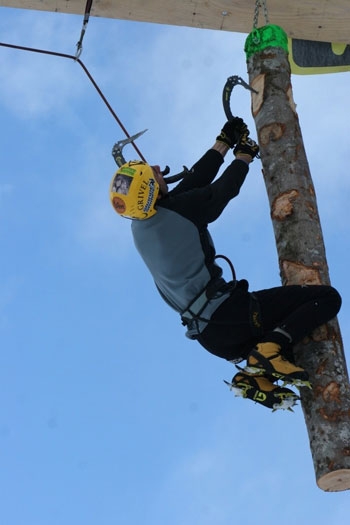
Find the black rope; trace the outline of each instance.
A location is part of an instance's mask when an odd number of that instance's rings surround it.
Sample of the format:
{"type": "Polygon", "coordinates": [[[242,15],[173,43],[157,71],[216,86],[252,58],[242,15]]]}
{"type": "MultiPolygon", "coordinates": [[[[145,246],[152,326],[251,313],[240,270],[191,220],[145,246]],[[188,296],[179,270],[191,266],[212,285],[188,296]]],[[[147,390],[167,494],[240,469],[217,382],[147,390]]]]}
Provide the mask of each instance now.
{"type": "MultiPolygon", "coordinates": [[[[106,98],[83,62],[78,58],[72,55],[40,49],[22,46],[5,43],[0,42],[0,46],[18,50],[33,52],[43,54],[65,58],[73,60],[80,64],[86,74],[100,96],[110,112],[121,128],[127,137],[130,138],[130,136],[125,127],[114,111],[106,98]]],[[[138,154],[143,161],[146,162],[143,156],[134,142],[131,143],[138,154]]]]}

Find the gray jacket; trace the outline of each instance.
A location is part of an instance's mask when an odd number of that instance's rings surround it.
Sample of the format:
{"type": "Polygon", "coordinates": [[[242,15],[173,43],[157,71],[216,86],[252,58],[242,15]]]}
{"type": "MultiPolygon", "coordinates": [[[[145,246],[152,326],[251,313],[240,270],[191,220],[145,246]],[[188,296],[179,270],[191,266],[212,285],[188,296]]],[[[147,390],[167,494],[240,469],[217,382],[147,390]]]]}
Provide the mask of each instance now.
{"type": "Polygon", "coordinates": [[[132,232],[136,248],[147,266],[163,299],[182,316],[194,300],[209,287],[213,289],[197,319],[187,320],[183,323],[187,325],[187,335],[192,338],[204,330],[213,313],[229,295],[227,284],[222,278],[222,270],[215,262],[215,248],[207,226],[219,217],[228,202],[238,194],[248,172],[248,165],[240,160],[234,160],[217,180],[213,182],[223,161],[222,154],[210,148],[193,167],[190,173],[171,191],[157,203],[157,213],[147,220],[132,220],[132,232]]]}

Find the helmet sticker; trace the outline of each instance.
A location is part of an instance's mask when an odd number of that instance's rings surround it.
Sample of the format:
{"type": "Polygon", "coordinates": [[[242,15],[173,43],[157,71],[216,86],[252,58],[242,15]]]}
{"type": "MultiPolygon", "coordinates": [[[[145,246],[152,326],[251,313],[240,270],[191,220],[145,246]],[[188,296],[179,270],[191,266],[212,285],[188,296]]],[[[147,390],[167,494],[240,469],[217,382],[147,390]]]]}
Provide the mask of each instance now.
{"type": "Polygon", "coordinates": [[[127,175],[123,175],[119,173],[115,178],[112,185],[112,191],[120,194],[127,195],[129,191],[130,186],[133,179],[134,178],[127,175]]]}
{"type": "Polygon", "coordinates": [[[125,213],[126,209],[126,206],[124,201],[120,198],[115,196],[114,198],[113,196],[112,203],[114,208],[117,212],[117,213],[121,214],[125,213]]]}

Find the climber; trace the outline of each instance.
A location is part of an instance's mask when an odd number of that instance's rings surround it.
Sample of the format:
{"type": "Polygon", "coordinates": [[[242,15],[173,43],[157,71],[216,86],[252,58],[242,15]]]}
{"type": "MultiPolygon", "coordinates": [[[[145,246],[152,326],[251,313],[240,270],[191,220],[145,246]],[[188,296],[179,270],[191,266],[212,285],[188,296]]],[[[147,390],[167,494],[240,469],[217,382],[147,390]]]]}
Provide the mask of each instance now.
{"type": "Polygon", "coordinates": [[[224,125],[214,144],[195,164],[183,180],[170,192],[159,166],[139,161],[126,162],[114,175],[110,188],[111,203],[119,215],[132,219],[131,227],[135,245],[151,274],[161,296],[181,317],[189,338],[198,341],[208,352],[236,364],[247,359],[247,365],[234,376],[230,385],[235,394],[252,400],[271,409],[290,409],[300,397],[285,385],[310,386],[307,372],[294,363],[291,348],[320,325],[335,317],[341,307],[341,298],[333,287],[320,285],[279,287],[251,292],[245,279],[226,282],[222,276],[222,270],[215,261],[215,248],[207,226],[218,219],[230,200],[237,196],[249,170],[249,165],[258,154],[260,148],[249,136],[249,131],[242,119],[235,117],[224,125]],[[214,181],[229,149],[233,149],[234,159],[218,178],[214,181]],[[283,381],[283,386],[278,385],[279,380],[283,381]]]}

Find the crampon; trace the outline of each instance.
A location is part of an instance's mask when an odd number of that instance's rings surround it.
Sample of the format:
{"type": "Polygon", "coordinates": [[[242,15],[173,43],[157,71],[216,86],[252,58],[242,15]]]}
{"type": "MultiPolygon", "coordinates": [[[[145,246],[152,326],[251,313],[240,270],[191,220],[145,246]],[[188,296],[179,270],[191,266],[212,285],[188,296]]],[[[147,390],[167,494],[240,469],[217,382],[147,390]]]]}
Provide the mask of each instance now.
{"type": "Polygon", "coordinates": [[[281,387],[270,382],[268,378],[261,376],[253,376],[242,371],[235,375],[231,382],[224,381],[234,393],[237,396],[249,399],[266,407],[272,409],[273,412],[277,410],[288,410],[293,412],[292,408],[300,398],[295,392],[287,388],[281,387]]]}

